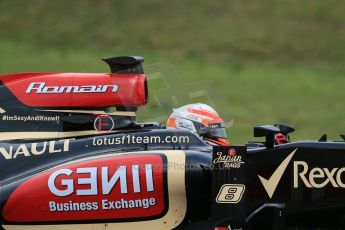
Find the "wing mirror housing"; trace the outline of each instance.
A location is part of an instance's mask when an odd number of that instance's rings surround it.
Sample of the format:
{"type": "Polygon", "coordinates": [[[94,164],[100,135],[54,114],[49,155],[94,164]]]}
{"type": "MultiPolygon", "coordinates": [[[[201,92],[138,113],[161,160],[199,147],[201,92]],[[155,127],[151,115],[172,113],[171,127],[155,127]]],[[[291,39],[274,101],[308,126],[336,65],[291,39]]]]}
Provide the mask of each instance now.
{"type": "Polygon", "coordinates": [[[265,137],[266,139],[266,140],[265,144],[267,148],[274,148],[275,138],[274,140],[275,134],[283,132],[277,127],[272,125],[264,125],[262,126],[256,126],[254,129],[254,137],[265,137]]]}

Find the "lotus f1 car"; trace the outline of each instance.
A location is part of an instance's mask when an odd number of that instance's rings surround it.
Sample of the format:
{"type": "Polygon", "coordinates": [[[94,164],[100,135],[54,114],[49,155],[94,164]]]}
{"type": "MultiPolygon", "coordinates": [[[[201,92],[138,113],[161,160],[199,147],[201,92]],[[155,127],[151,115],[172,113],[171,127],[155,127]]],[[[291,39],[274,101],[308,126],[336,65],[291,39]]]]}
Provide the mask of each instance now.
{"type": "Polygon", "coordinates": [[[7,229],[63,230],[68,229],[98,230],[125,229],[230,229],[339,228],[345,227],[345,145],[344,141],[328,142],[323,138],[319,141],[301,141],[278,145],[274,145],[274,134],[279,133],[289,134],[294,130],[286,125],[254,127],[254,136],[267,138],[264,142],[250,142],[247,146],[210,147],[198,136],[191,132],[166,128],[156,123],[139,123],[135,121],[137,108],[146,104],[148,100],[148,88],[140,57],[118,57],[103,60],[111,67],[111,73],[102,74],[88,73],[26,73],[0,76],[0,228],[7,229]]]}

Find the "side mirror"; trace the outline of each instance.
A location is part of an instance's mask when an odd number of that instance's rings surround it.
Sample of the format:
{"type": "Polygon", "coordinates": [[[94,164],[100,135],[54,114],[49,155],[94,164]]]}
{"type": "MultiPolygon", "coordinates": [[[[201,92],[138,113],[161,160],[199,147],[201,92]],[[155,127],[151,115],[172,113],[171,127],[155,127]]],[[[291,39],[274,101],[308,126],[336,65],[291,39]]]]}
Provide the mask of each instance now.
{"type": "Polygon", "coordinates": [[[280,129],[282,134],[284,134],[287,138],[290,143],[291,139],[290,141],[290,135],[288,135],[296,130],[292,127],[288,125],[284,124],[276,124],[277,125],[274,125],[280,129]]]}
{"type": "Polygon", "coordinates": [[[282,134],[287,135],[290,133],[294,132],[295,130],[294,128],[288,125],[284,124],[278,124],[274,126],[278,127],[280,129],[282,134]]]}
{"type": "Polygon", "coordinates": [[[273,135],[277,133],[280,133],[281,131],[278,127],[271,125],[266,125],[262,126],[258,126],[254,127],[254,137],[265,137],[269,135],[273,135]]]}
{"type": "Polygon", "coordinates": [[[271,125],[265,125],[263,126],[258,126],[254,128],[254,137],[266,137],[266,147],[271,148],[275,147],[274,146],[274,135],[278,133],[281,133],[281,131],[278,127],[271,125]]]}
{"type": "Polygon", "coordinates": [[[101,59],[108,64],[110,68],[112,73],[121,73],[125,74],[126,73],[139,74],[143,74],[144,72],[142,65],[142,62],[144,62],[144,58],[139,56],[123,56],[119,57],[107,58],[101,59]]]}

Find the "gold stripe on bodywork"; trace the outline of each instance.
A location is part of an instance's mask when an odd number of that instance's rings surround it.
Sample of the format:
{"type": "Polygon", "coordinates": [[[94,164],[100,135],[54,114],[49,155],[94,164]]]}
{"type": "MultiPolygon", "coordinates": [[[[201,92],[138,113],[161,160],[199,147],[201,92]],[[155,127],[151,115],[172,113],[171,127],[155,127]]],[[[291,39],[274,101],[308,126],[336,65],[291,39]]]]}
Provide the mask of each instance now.
{"type": "MultiPolygon", "coordinates": [[[[26,225],[28,226],[20,225],[6,225],[2,226],[7,230],[113,230],[124,229],[137,230],[148,229],[153,230],[172,229],[177,227],[182,222],[185,217],[187,208],[187,203],[185,187],[185,152],[178,150],[168,150],[166,151],[156,151],[134,152],[121,153],[121,155],[131,154],[156,153],[163,153],[167,158],[167,174],[168,186],[169,208],[167,213],[161,218],[153,220],[133,222],[113,223],[87,224],[63,225],[26,225]]],[[[83,160],[98,158],[98,156],[84,159],[83,160]]]]}
{"type": "Polygon", "coordinates": [[[29,226],[23,225],[3,225],[2,227],[6,230],[48,230],[93,230],[93,225],[91,224],[79,224],[77,225],[39,225],[35,226],[33,225],[29,226]]]}
{"type": "Polygon", "coordinates": [[[24,139],[28,140],[41,139],[50,139],[63,138],[78,137],[92,135],[101,135],[115,133],[119,131],[101,131],[91,130],[89,131],[80,131],[60,132],[1,132],[0,135],[0,141],[9,140],[13,140],[24,139]]]}

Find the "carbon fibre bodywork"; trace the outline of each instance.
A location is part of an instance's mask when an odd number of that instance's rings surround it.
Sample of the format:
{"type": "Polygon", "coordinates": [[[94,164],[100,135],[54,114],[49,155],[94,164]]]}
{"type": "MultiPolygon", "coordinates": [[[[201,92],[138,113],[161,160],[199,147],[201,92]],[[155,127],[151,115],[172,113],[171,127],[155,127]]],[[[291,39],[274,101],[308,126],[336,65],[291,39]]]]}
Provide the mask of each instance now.
{"type": "MultiPolygon", "coordinates": [[[[146,155],[159,152],[168,155],[173,154],[177,151],[181,151],[186,163],[179,166],[179,162],[165,162],[162,166],[168,177],[183,168],[184,174],[184,193],[174,198],[186,202],[186,209],[181,212],[181,217],[176,219],[178,225],[167,225],[167,229],[171,227],[185,229],[212,229],[217,226],[230,226],[234,228],[240,228],[255,229],[258,225],[270,229],[279,229],[282,225],[286,227],[323,228],[327,229],[344,226],[345,208],[344,164],[345,160],[344,151],[345,144],[340,142],[336,143],[303,142],[299,142],[282,145],[271,149],[264,148],[224,147],[215,147],[212,157],[212,149],[206,145],[196,136],[190,133],[165,130],[148,130],[131,135],[152,135],[159,136],[176,135],[191,136],[191,142],[187,144],[168,145],[166,144],[134,145],[118,146],[114,145],[94,146],[95,139],[113,138],[129,134],[115,134],[73,139],[68,142],[69,147],[67,152],[52,153],[46,152],[39,155],[23,156],[8,160],[1,159],[1,193],[2,225],[12,230],[12,226],[23,225],[37,225],[35,229],[48,225],[63,224],[63,227],[84,224],[107,224],[111,230],[111,223],[118,223],[117,219],[109,219],[105,216],[101,219],[81,220],[77,217],[73,220],[48,221],[42,217],[42,221],[15,220],[9,221],[17,211],[4,209],[9,199],[22,199],[19,197],[11,198],[14,192],[23,183],[48,171],[55,170],[62,166],[103,156],[122,157],[129,153],[140,158],[146,155]],[[234,185],[242,185],[246,188],[240,200],[235,203],[218,203],[217,198],[222,186],[227,184],[234,185]],[[282,173],[271,197],[259,177],[270,179],[279,166],[293,152],[293,156],[282,173]],[[224,161],[220,163],[215,160],[220,152],[228,153],[230,149],[236,149],[243,163],[238,167],[219,167],[224,161]],[[279,210],[279,215],[275,214],[275,210],[279,210]]],[[[9,150],[9,144],[14,149],[23,143],[0,144],[9,150]]],[[[64,141],[56,141],[55,150],[63,149],[64,141]]],[[[145,228],[145,221],[141,218],[134,218],[135,221],[145,228]]],[[[121,223],[133,224],[133,219],[120,219],[121,223]]],[[[164,194],[169,197],[170,195],[167,187],[176,185],[167,183],[164,194]]],[[[29,190],[25,196],[35,196],[35,190],[29,190]]],[[[32,142],[26,142],[27,149],[31,152],[32,142]]],[[[44,142],[36,142],[39,149],[43,148],[44,142]]],[[[12,205],[19,210],[23,208],[17,205],[12,205]]],[[[43,187],[48,181],[42,181],[43,187]]],[[[34,207],[35,197],[31,203],[34,207]]],[[[45,208],[49,210],[48,203],[45,208]]]]}

